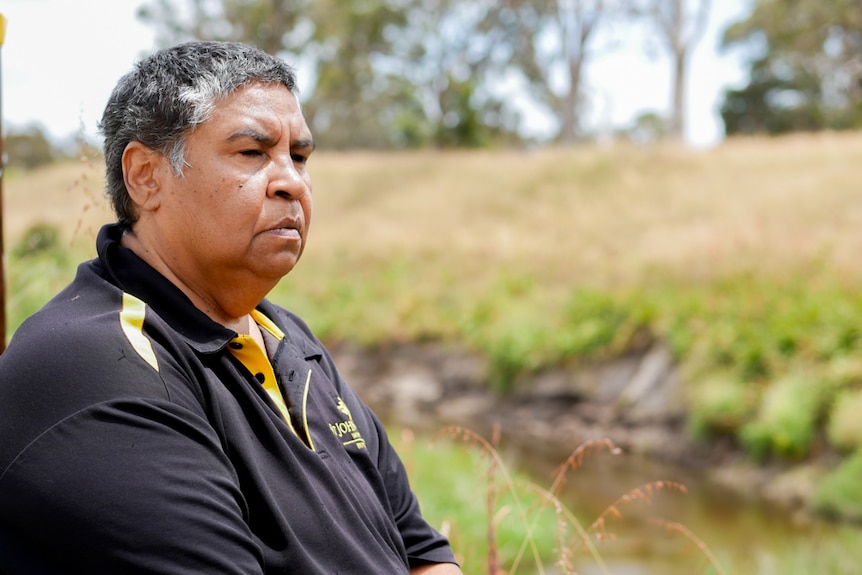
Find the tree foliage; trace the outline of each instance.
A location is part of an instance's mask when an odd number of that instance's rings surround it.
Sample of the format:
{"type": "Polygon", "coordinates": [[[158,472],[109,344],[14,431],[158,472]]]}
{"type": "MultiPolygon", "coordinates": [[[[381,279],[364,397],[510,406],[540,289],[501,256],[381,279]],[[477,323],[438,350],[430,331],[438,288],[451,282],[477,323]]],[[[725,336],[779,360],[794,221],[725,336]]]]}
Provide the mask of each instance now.
{"type": "Polygon", "coordinates": [[[862,123],[862,4],[857,0],[757,0],[749,18],[731,25],[724,33],[723,44],[725,48],[742,48],[751,55],[749,84],[742,88],[726,92],[721,111],[727,133],[764,133],[777,134],[795,131],[859,128],[862,123]]]}
{"type": "Polygon", "coordinates": [[[31,125],[23,128],[10,130],[5,136],[3,145],[4,153],[8,158],[7,166],[27,169],[32,169],[48,164],[64,155],[49,139],[41,127],[37,125],[31,125]]]}
{"type": "MultiPolygon", "coordinates": [[[[652,125],[644,139],[683,139],[688,68],[694,46],[704,36],[713,0],[354,0],[147,0],[139,16],[156,28],[160,46],[191,38],[241,40],[297,63],[305,95],[304,110],[316,137],[329,148],[476,147],[521,141],[529,128],[524,110],[540,110],[555,123],[557,141],[569,144],[590,137],[584,119],[590,108],[585,71],[607,48],[608,32],[617,23],[630,28],[648,25],[650,41],[662,44],[671,64],[671,113],[666,123],[652,125]]],[[[726,91],[721,111],[727,134],[856,128],[862,124],[862,2],[857,0],[752,0],[751,15],[727,28],[721,41],[725,49],[740,48],[749,58],[749,85],[726,91]]]]}
{"type": "Polygon", "coordinates": [[[414,0],[409,13],[408,26],[397,47],[399,58],[397,74],[414,90],[425,116],[424,141],[436,147],[483,146],[507,140],[517,130],[517,116],[504,98],[491,89],[494,77],[499,77],[493,56],[497,51],[497,32],[488,19],[496,3],[492,0],[414,0]]]}
{"type": "Polygon", "coordinates": [[[500,103],[485,92],[475,76],[481,75],[482,52],[474,47],[481,38],[466,0],[359,0],[351,2],[336,0],[152,0],[139,10],[139,18],[158,29],[158,44],[163,46],[194,38],[244,41],[299,63],[310,90],[303,109],[317,139],[329,148],[371,148],[485,145],[509,130],[502,118],[500,103]]]}
{"type": "Polygon", "coordinates": [[[493,19],[489,21],[499,37],[495,44],[504,50],[501,54],[508,72],[519,75],[524,79],[536,101],[559,119],[559,140],[568,144],[582,138],[583,87],[582,83],[584,68],[589,56],[590,45],[600,24],[622,8],[623,3],[610,0],[505,0],[492,11],[493,19]]]}
{"type": "Polygon", "coordinates": [[[622,10],[625,0],[358,0],[151,0],[139,9],[139,17],[157,29],[157,43],[162,46],[193,38],[243,41],[298,62],[310,88],[303,108],[317,138],[331,148],[436,146],[441,147],[484,146],[518,140],[523,105],[540,107],[558,120],[560,141],[573,142],[581,136],[583,70],[590,54],[589,46],[598,28],[611,15],[622,10]]]}
{"type": "Polygon", "coordinates": [[[271,54],[282,55],[295,62],[302,62],[302,71],[310,77],[313,97],[304,105],[304,112],[318,139],[331,148],[360,147],[384,147],[391,143],[388,117],[398,117],[398,107],[410,111],[412,103],[396,81],[374,68],[374,62],[393,50],[390,31],[405,26],[406,12],[401,3],[383,0],[365,0],[346,3],[334,0],[154,0],[139,9],[139,18],[157,28],[157,44],[165,46],[189,39],[241,41],[252,44],[271,54]]]}

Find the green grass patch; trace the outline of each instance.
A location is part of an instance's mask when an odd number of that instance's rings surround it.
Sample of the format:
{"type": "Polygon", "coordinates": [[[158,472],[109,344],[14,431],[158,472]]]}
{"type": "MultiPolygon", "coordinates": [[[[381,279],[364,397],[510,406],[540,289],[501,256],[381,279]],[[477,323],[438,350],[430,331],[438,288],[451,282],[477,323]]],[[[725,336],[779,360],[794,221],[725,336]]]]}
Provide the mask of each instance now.
{"type": "MultiPolygon", "coordinates": [[[[859,566],[862,561],[862,535],[857,528],[845,527],[828,536],[802,544],[788,545],[777,555],[774,562],[775,568],[770,572],[786,575],[810,575],[814,574],[843,575],[856,575],[859,571],[859,566]]],[[[747,571],[729,571],[731,572],[742,573],[747,571]]]]}
{"type": "Polygon", "coordinates": [[[689,402],[691,406],[689,422],[689,428],[694,438],[705,439],[718,435],[735,435],[756,412],[758,399],[756,390],[750,385],[725,373],[717,372],[691,384],[688,393],[689,402]]]}
{"type": "Polygon", "coordinates": [[[862,469],[862,450],[859,450],[846,459],[819,483],[815,496],[815,504],[820,511],[830,516],[848,518],[857,521],[862,521],[862,469]]]}
{"type": "Polygon", "coordinates": [[[817,429],[817,423],[825,407],[826,389],[817,378],[804,373],[784,376],[770,384],[761,399],[756,419],[741,426],[740,435],[743,443],[755,458],[763,459],[771,455],[800,459],[807,455],[817,429]]]}
{"type": "Polygon", "coordinates": [[[830,413],[827,425],[827,436],[831,444],[840,450],[850,452],[862,448],[862,389],[842,390],[837,396],[830,413]]]}
{"type": "Polygon", "coordinates": [[[18,242],[12,246],[8,263],[7,310],[7,322],[11,333],[26,319],[60,291],[73,279],[77,265],[81,259],[85,258],[84,252],[79,252],[62,243],[55,227],[45,224],[37,224],[30,228],[18,242]]]}
{"type": "Polygon", "coordinates": [[[429,522],[448,536],[457,552],[464,573],[485,573],[492,548],[500,564],[509,566],[520,555],[521,573],[534,573],[537,565],[554,563],[557,552],[557,523],[552,512],[546,510],[537,517],[532,514],[542,503],[536,494],[524,488],[531,480],[526,474],[512,471],[495,458],[500,455],[477,443],[465,444],[444,439],[415,438],[409,430],[403,430],[391,437],[405,463],[424,515],[429,522]],[[524,545],[531,547],[530,552],[525,554],[524,545]],[[524,519],[526,513],[530,513],[530,521],[524,519]]]}

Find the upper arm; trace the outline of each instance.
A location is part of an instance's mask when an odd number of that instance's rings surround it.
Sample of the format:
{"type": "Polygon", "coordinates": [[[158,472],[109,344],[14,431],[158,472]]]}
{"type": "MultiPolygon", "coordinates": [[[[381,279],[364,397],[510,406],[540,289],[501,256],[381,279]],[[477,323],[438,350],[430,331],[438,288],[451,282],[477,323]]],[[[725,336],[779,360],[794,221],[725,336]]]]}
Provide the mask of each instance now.
{"type": "Polygon", "coordinates": [[[370,418],[376,427],[379,438],[378,467],[383,477],[388,499],[411,565],[422,566],[435,563],[445,565],[455,561],[447,538],[430,525],[422,515],[418,500],[411,488],[406,470],[399,455],[389,441],[383,425],[374,415],[370,413],[370,418]]]}
{"type": "Polygon", "coordinates": [[[62,420],[31,443],[0,476],[0,570],[15,573],[58,571],[145,573],[262,573],[260,556],[246,524],[244,503],[232,468],[213,432],[196,416],[170,403],[135,400],[115,400],[94,406],[62,420]]]}

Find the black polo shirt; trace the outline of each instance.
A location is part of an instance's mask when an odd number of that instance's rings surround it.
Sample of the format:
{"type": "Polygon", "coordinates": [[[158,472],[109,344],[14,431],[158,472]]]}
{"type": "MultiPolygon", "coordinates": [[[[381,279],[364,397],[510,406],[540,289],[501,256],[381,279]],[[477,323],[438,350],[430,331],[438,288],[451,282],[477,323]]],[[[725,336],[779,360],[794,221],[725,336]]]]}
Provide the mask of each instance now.
{"type": "Polygon", "coordinates": [[[100,573],[203,573],[398,574],[420,564],[455,561],[447,541],[424,521],[402,465],[379,421],[340,377],[327,351],[297,316],[264,300],[256,312],[273,324],[267,334],[267,354],[290,416],[287,421],[261,382],[265,378],[227,346],[238,336],[198,311],[180,290],[119,243],[120,229],[106,225],[97,239],[98,258],[81,265],[73,282],[18,329],[0,360],[0,573],[15,574],[74,572],[100,573]]]}

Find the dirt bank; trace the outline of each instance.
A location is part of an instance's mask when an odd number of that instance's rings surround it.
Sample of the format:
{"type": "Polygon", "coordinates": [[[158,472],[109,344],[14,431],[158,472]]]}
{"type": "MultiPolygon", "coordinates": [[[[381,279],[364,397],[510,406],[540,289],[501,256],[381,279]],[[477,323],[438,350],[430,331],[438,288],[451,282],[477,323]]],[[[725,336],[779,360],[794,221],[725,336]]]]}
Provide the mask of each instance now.
{"type": "Polygon", "coordinates": [[[477,356],[439,343],[395,344],[369,349],[346,344],[329,345],[340,371],[384,420],[435,432],[445,425],[463,425],[489,438],[493,425],[499,424],[505,443],[531,449],[559,462],[586,440],[608,438],[626,451],[696,472],[706,481],[715,482],[747,497],[763,498],[793,513],[801,521],[812,517],[811,499],[824,462],[793,466],[781,464],[755,465],[730,439],[704,443],[693,441],[686,430],[686,408],[677,372],[670,351],[659,341],[623,357],[578,369],[553,368],[518,381],[513,392],[504,396],[489,391],[487,363],[477,356]]]}

